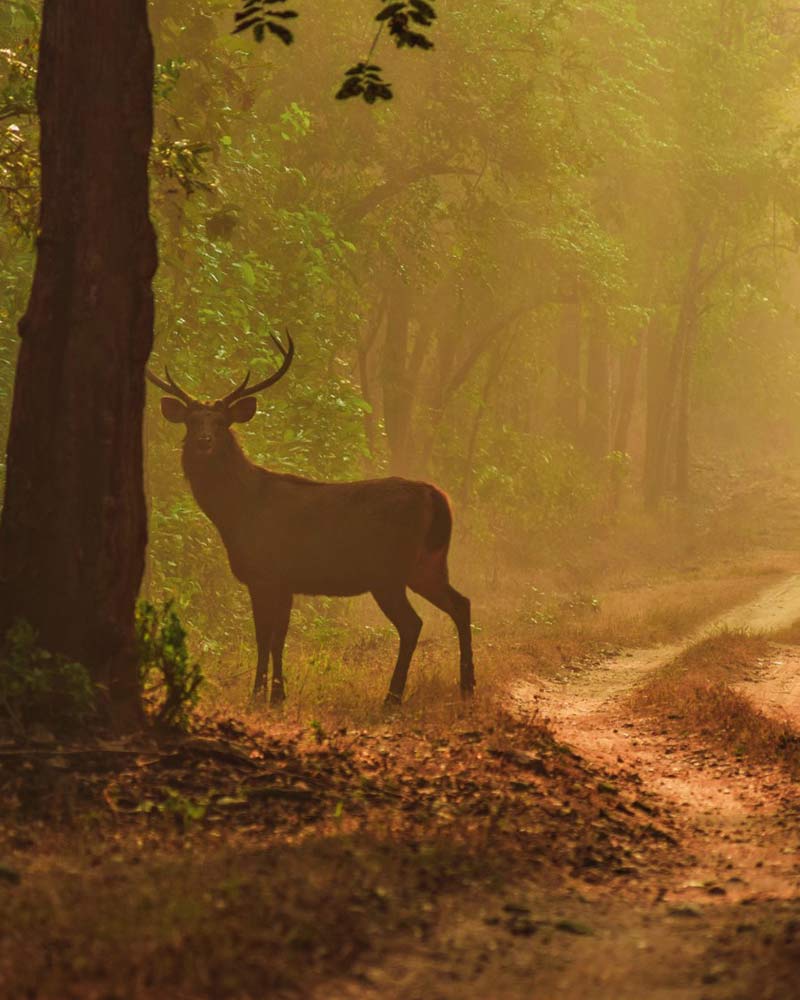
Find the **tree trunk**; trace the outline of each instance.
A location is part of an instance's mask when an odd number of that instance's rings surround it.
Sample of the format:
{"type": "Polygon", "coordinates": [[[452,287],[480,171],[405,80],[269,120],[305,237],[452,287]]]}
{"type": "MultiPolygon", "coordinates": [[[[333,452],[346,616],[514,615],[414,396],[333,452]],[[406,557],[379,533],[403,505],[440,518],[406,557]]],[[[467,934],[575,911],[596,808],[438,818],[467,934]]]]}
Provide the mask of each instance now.
{"type": "Polygon", "coordinates": [[[556,412],[558,422],[564,435],[572,442],[578,441],[580,423],[579,414],[581,392],[580,371],[581,337],[580,305],[569,305],[564,307],[562,331],[558,341],[557,358],[558,380],[556,412]]]}
{"type": "Polygon", "coordinates": [[[650,322],[646,348],[646,400],[644,468],[643,473],[643,489],[645,506],[649,508],[655,506],[656,499],[653,494],[654,472],[657,451],[661,444],[657,439],[658,424],[664,396],[669,353],[664,328],[655,319],[650,322]]]}
{"type": "Polygon", "coordinates": [[[620,453],[627,453],[631,424],[636,401],[640,367],[646,333],[643,331],[635,344],[628,346],[623,353],[613,440],[613,450],[620,453]]]}
{"type": "MultiPolygon", "coordinates": [[[[627,454],[630,431],[636,399],[642,355],[644,347],[646,332],[642,331],[635,344],[627,346],[622,354],[620,380],[615,409],[612,449],[620,457],[627,454]]],[[[620,508],[627,465],[616,461],[611,468],[611,489],[610,506],[612,515],[616,514],[620,508]]]]}
{"type": "Polygon", "coordinates": [[[382,369],[384,421],[390,455],[390,468],[393,473],[402,474],[408,472],[410,427],[413,392],[408,366],[410,326],[410,308],[408,287],[398,279],[390,291],[387,311],[386,336],[382,369]]]}
{"type": "Polygon", "coordinates": [[[700,265],[705,239],[705,231],[699,231],[696,235],[689,257],[680,308],[661,392],[648,431],[644,489],[646,506],[651,509],[656,507],[665,491],[670,454],[676,437],[676,401],[680,402],[681,383],[690,361],[689,355],[693,333],[697,320],[698,297],[700,288],[700,265]]]}
{"type": "Polygon", "coordinates": [[[465,454],[460,499],[465,506],[469,504],[472,491],[475,468],[474,468],[480,430],[487,407],[490,395],[504,368],[513,346],[513,340],[510,339],[503,350],[495,354],[490,360],[485,380],[479,401],[474,414],[465,454]]]}
{"type": "Polygon", "coordinates": [[[689,500],[690,484],[689,470],[690,452],[689,429],[690,387],[691,361],[692,357],[692,338],[687,336],[682,362],[676,428],[676,468],[675,489],[676,495],[681,502],[689,500]]]}
{"type": "Polygon", "coordinates": [[[366,442],[369,453],[362,461],[364,473],[367,477],[373,472],[377,449],[378,437],[378,429],[376,409],[372,383],[372,375],[371,352],[376,342],[385,317],[386,308],[385,299],[381,299],[373,311],[365,335],[357,334],[357,355],[360,391],[363,399],[371,407],[363,415],[366,442]]]}
{"type": "Polygon", "coordinates": [[[586,410],[582,438],[585,452],[593,461],[601,461],[608,451],[608,445],[610,414],[610,379],[608,343],[605,330],[596,329],[590,337],[588,347],[586,410]]]}
{"type": "Polygon", "coordinates": [[[21,616],[38,629],[41,645],[84,663],[107,698],[107,707],[118,724],[129,724],[139,718],[139,684],[134,642],[134,607],[143,571],[146,531],[142,460],[144,368],[152,344],[153,308],[151,281],[157,262],[155,240],[148,213],[148,158],[152,132],[153,55],[145,0],[45,0],[36,96],[41,122],[41,214],[36,267],[28,310],[18,326],[21,339],[8,444],[7,487],[0,527],[0,630],[21,616]]]}

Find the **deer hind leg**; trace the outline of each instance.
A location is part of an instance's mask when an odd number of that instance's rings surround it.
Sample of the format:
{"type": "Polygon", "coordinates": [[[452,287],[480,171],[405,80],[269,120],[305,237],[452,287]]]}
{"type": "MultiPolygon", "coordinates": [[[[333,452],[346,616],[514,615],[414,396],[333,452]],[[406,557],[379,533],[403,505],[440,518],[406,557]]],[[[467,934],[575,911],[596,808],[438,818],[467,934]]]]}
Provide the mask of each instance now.
{"type": "Polygon", "coordinates": [[[457,629],[460,651],[460,688],[463,697],[471,696],[475,688],[471,624],[471,604],[469,599],[449,584],[445,553],[434,553],[416,568],[409,585],[412,590],[446,613],[453,621],[457,629]]]}
{"type": "Polygon", "coordinates": [[[273,670],[270,697],[270,705],[276,705],[282,703],[286,697],[282,668],[284,644],[289,625],[292,602],[292,595],[283,595],[276,600],[274,622],[271,640],[271,649],[273,670]]]}
{"type": "Polygon", "coordinates": [[[409,603],[404,586],[389,590],[373,591],[372,594],[380,608],[396,629],[400,640],[398,656],[385,701],[387,706],[400,704],[405,687],[409,666],[422,626],[422,621],[409,603]]]}

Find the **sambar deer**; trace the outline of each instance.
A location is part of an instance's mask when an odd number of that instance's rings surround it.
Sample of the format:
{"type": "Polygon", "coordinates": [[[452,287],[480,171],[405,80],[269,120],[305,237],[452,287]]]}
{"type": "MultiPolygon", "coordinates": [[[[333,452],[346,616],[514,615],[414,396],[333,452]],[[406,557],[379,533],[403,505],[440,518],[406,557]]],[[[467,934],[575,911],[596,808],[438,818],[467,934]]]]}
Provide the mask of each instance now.
{"type": "Polygon", "coordinates": [[[148,379],[167,394],[161,401],[161,412],[168,421],[186,425],[181,464],[197,503],[220,532],[234,576],[248,587],[252,602],[258,653],[253,699],[265,696],[270,654],[273,668],[270,701],[273,705],[285,699],[282,660],[294,594],[346,596],[369,592],[400,635],[399,651],[385,704],[400,704],[422,623],[407,597],[408,587],[448,614],[456,625],[460,648],[460,691],[467,697],[474,689],[470,601],[449,584],[447,558],[453,522],[447,495],[431,484],[396,477],[354,482],[322,482],[269,470],[249,462],[230,426],[251,420],[257,409],[256,394],[275,384],[290,369],[295,347],[289,335],[287,348],[273,338],[284,359],[275,374],[250,386],[250,372],[236,389],[215,402],[199,402],[179,387],[165,368],[166,382],[147,370],[148,379]]]}

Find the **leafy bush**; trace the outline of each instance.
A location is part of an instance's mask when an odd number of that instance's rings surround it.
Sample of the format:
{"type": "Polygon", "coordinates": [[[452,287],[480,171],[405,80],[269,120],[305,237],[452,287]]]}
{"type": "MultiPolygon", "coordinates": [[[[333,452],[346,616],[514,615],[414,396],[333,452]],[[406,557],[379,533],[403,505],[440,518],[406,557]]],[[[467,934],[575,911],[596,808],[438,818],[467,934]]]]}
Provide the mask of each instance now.
{"type": "Polygon", "coordinates": [[[197,704],[203,677],[199,664],[190,662],[186,642],[186,633],[170,601],[165,602],[160,609],[146,600],[138,604],[136,619],[136,630],[139,654],[141,684],[145,699],[157,724],[184,728],[188,726],[191,714],[197,704]]]}
{"type": "Polygon", "coordinates": [[[5,724],[17,735],[23,734],[34,724],[56,733],[66,733],[74,731],[86,723],[95,712],[95,691],[88,671],[82,665],[38,647],[36,631],[26,621],[18,621],[7,633],[0,649],[0,725],[5,724]]]}

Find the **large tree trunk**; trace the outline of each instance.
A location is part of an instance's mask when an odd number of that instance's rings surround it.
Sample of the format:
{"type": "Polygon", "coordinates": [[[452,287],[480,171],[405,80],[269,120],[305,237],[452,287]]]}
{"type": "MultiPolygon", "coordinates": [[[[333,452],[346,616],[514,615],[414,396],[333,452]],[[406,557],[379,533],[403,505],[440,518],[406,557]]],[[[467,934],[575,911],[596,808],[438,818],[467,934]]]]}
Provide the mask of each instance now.
{"type": "Polygon", "coordinates": [[[106,695],[111,713],[121,723],[138,718],[139,690],[134,643],[134,607],[144,565],[146,522],[142,464],[143,371],[152,343],[153,311],[151,281],[156,265],[156,244],[148,213],[148,158],[152,132],[153,55],[145,0],[44,0],[37,95],[41,126],[42,202],[36,268],[28,310],[18,326],[21,339],[8,444],[7,487],[0,528],[0,630],[20,616],[34,624],[44,646],[82,662],[106,695]]]}

